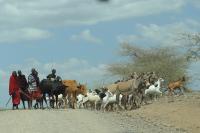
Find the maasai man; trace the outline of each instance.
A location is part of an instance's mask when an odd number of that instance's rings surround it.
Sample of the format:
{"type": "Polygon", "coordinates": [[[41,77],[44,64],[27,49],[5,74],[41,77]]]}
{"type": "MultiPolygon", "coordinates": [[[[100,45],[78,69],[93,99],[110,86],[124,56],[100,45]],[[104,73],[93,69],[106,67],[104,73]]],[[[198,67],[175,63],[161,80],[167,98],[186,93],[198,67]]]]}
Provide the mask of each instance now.
{"type": "Polygon", "coordinates": [[[31,100],[28,90],[28,83],[24,74],[22,74],[21,70],[18,70],[18,84],[21,92],[20,95],[23,105],[23,106],[25,110],[25,101],[30,101],[31,100]]]}
{"type": "Polygon", "coordinates": [[[33,68],[31,71],[31,73],[28,77],[28,82],[30,91],[36,91],[38,89],[39,85],[39,81],[38,72],[33,68]]]}
{"type": "Polygon", "coordinates": [[[11,77],[10,75],[9,86],[9,95],[13,96],[12,97],[13,108],[12,109],[14,110],[15,106],[17,110],[18,108],[19,103],[20,105],[20,91],[18,83],[17,74],[17,72],[15,71],[13,71],[11,77]]]}

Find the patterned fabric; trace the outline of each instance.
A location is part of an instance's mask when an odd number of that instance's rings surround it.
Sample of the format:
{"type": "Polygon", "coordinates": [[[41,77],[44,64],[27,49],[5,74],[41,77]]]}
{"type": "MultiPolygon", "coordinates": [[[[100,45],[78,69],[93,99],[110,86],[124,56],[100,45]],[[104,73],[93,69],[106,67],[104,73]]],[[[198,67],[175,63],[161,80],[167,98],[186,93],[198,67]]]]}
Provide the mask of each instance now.
{"type": "Polygon", "coordinates": [[[36,91],[37,87],[37,80],[31,73],[28,77],[29,89],[31,91],[36,91]]]}

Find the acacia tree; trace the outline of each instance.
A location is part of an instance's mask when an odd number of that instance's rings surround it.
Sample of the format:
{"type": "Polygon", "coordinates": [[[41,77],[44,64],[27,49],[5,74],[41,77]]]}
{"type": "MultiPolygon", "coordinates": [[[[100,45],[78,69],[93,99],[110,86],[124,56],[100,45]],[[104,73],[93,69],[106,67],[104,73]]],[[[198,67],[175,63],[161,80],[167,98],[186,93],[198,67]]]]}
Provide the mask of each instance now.
{"type": "Polygon", "coordinates": [[[177,51],[170,48],[152,48],[146,49],[135,46],[127,43],[122,43],[120,51],[120,55],[125,56],[130,58],[127,62],[124,62],[112,64],[108,67],[108,70],[111,74],[116,75],[123,77],[128,77],[131,73],[135,72],[139,73],[146,72],[152,72],[152,71],[156,72],[159,76],[164,78],[168,81],[174,81],[187,74],[186,71],[188,66],[188,62],[186,60],[185,55],[181,54],[180,55],[177,51]]]}

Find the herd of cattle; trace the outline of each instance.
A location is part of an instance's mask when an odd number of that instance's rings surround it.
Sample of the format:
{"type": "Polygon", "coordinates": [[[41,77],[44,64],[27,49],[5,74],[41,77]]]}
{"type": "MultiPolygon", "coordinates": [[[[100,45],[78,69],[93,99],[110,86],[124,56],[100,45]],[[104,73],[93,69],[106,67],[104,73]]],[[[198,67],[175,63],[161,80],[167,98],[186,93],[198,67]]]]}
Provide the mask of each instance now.
{"type": "MultiPolygon", "coordinates": [[[[66,107],[75,108],[91,108],[97,110],[102,110],[113,109],[114,106],[117,109],[133,109],[141,107],[142,104],[146,104],[148,99],[149,95],[157,97],[162,95],[161,88],[164,81],[162,78],[156,78],[152,76],[148,76],[143,74],[139,76],[133,76],[127,80],[119,81],[109,85],[90,91],[86,88],[86,85],[78,83],[76,80],[67,80],[55,81],[45,80],[41,82],[40,87],[41,92],[41,96],[37,97],[27,97],[23,94],[25,98],[21,98],[24,104],[24,101],[28,101],[30,109],[32,106],[32,100],[36,100],[35,108],[43,108],[43,102],[44,100],[48,108],[68,108],[66,107]]],[[[170,84],[171,87],[174,84],[170,84]]],[[[171,90],[169,87],[169,93],[171,90]]],[[[182,79],[181,82],[182,85],[182,79]]]]}

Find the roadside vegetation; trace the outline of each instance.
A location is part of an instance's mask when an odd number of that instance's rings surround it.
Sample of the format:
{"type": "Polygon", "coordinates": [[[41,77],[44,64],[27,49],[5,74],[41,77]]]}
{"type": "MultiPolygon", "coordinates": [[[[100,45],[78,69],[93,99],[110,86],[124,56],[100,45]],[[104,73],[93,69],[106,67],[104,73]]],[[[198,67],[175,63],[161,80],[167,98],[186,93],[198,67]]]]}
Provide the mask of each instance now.
{"type": "Polygon", "coordinates": [[[154,72],[160,77],[162,77],[168,82],[174,81],[179,79],[184,76],[188,77],[187,76],[187,70],[190,64],[191,63],[195,61],[199,61],[200,57],[200,33],[192,34],[193,33],[189,33],[187,34],[182,34],[180,39],[183,43],[184,42],[182,46],[170,47],[148,48],[143,48],[133,44],[127,43],[122,43],[120,48],[119,50],[120,56],[124,56],[127,57],[127,60],[123,62],[114,63],[109,65],[108,70],[113,76],[118,76],[121,78],[125,78],[125,79],[135,72],[139,74],[145,72],[154,72]]]}

